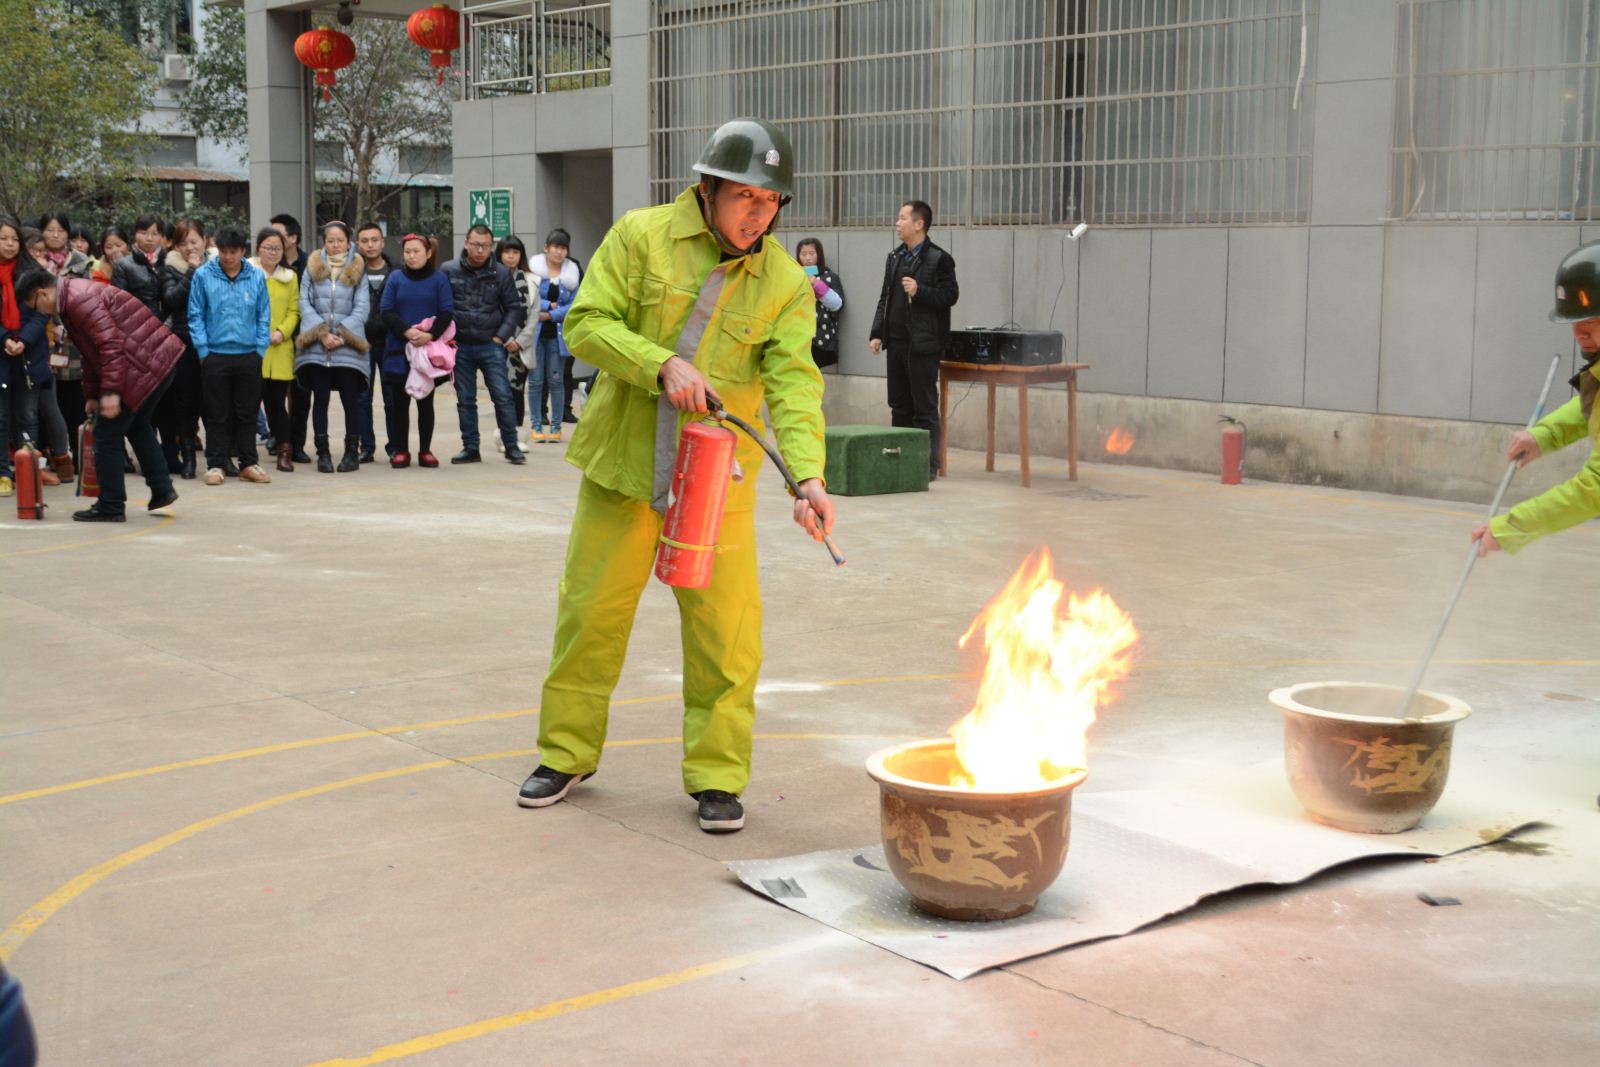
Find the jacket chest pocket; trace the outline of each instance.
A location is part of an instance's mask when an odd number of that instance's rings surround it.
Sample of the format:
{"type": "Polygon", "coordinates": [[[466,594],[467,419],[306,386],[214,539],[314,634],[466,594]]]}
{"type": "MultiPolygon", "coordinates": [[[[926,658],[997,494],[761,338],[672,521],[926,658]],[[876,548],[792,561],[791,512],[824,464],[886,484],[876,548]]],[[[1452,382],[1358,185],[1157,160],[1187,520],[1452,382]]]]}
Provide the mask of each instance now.
{"type": "Polygon", "coordinates": [[[749,381],[757,376],[762,350],[774,330],[772,324],[756,316],[724,310],[719,317],[716,343],[707,373],[711,376],[725,381],[738,382],[749,381]]]}
{"type": "Polygon", "coordinates": [[[630,325],[634,332],[669,349],[674,347],[694,305],[695,295],[681,290],[658,278],[643,276],[638,281],[637,295],[630,301],[636,306],[635,321],[630,325]]]}

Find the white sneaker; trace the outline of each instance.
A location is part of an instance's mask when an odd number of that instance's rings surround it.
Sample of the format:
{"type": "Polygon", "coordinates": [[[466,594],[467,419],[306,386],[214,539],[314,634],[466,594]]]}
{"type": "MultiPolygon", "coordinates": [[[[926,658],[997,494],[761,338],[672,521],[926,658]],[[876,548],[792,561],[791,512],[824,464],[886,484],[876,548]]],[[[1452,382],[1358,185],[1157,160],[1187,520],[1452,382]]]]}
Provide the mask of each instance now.
{"type": "Polygon", "coordinates": [[[495,443],[497,451],[504,452],[504,443],[497,435],[495,438],[495,443]]]}

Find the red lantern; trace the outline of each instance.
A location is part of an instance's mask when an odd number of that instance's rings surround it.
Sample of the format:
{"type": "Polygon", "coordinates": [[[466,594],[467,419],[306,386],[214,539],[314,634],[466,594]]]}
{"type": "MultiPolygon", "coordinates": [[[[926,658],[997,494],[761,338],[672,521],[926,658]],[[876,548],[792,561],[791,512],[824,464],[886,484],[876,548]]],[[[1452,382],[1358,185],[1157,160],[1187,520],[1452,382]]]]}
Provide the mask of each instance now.
{"type": "Polygon", "coordinates": [[[323,101],[329,100],[329,87],[336,83],[335,71],[347,66],[355,59],[355,45],[349,36],[325,26],[305,32],[298,37],[294,46],[296,57],[303,65],[316,71],[316,84],[323,86],[323,101]]]}
{"type": "Polygon", "coordinates": [[[451,65],[450,52],[459,47],[459,15],[454,9],[443,3],[436,3],[432,7],[415,11],[407,21],[407,33],[411,40],[420,47],[430,52],[430,65],[439,69],[438,81],[442,84],[445,69],[451,65]]]}

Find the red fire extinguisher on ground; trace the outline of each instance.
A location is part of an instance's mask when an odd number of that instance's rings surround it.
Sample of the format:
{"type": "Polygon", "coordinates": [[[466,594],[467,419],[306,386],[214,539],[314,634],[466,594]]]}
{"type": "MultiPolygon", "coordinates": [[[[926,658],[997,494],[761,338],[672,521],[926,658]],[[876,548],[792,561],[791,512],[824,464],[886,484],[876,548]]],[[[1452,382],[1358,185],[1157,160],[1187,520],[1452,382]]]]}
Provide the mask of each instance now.
{"type": "MultiPolygon", "coordinates": [[[[706,588],[710,583],[718,536],[734,465],[736,437],[724,426],[692,421],[683,428],[669,485],[668,501],[655,569],[656,576],[667,585],[686,588],[706,588]]],[[[757,442],[770,457],[797,499],[803,494],[780,454],[750,425],[713,402],[709,412],[713,420],[731,422],[757,442]]],[[[836,565],[842,566],[845,561],[829,538],[822,539],[836,565]]]]}
{"type": "Polygon", "coordinates": [[[97,470],[94,458],[94,425],[95,419],[91,416],[80,426],[78,455],[80,460],[78,467],[78,477],[76,489],[76,496],[97,498],[99,493],[97,470]]]}
{"type": "Polygon", "coordinates": [[[19,519],[42,520],[45,506],[42,497],[42,483],[39,464],[41,456],[33,446],[27,434],[23,434],[20,445],[12,457],[16,483],[17,510],[19,519]]]}
{"type": "Polygon", "coordinates": [[[1221,483],[1227,485],[1239,485],[1242,480],[1242,461],[1244,445],[1244,424],[1230,416],[1224,415],[1219,420],[1227,424],[1222,432],[1221,483]]]}

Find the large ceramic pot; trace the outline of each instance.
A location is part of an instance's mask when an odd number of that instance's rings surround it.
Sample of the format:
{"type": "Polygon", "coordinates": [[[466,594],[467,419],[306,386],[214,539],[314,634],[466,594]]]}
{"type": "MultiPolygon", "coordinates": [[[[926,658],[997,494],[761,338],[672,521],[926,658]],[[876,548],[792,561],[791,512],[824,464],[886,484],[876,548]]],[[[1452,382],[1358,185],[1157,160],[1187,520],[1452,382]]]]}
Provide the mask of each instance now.
{"type": "Polygon", "coordinates": [[[1032,910],[1039,896],[1053,883],[1063,866],[1069,843],[1072,790],[1086,778],[1086,771],[1078,770],[1041,789],[1025,792],[980,792],[947,785],[956,764],[953,739],[945,738],[907,743],[877,752],[867,762],[867,771],[880,785],[882,834],[888,866],[919,907],[935,915],[958,920],[981,921],[1015,918],[1032,910]]]}
{"type": "Polygon", "coordinates": [[[1435,805],[1446,786],[1454,725],[1470,714],[1470,707],[1452,696],[1424,691],[1417,693],[1414,718],[1393,715],[1405,697],[1405,688],[1367,683],[1314,682],[1273,690],[1268,697],[1284,714],[1286,770],[1291,788],[1308,813],[1317,821],[1342,829],[1368,833],[1392,833],[1414,828],[1435,805]]]}

